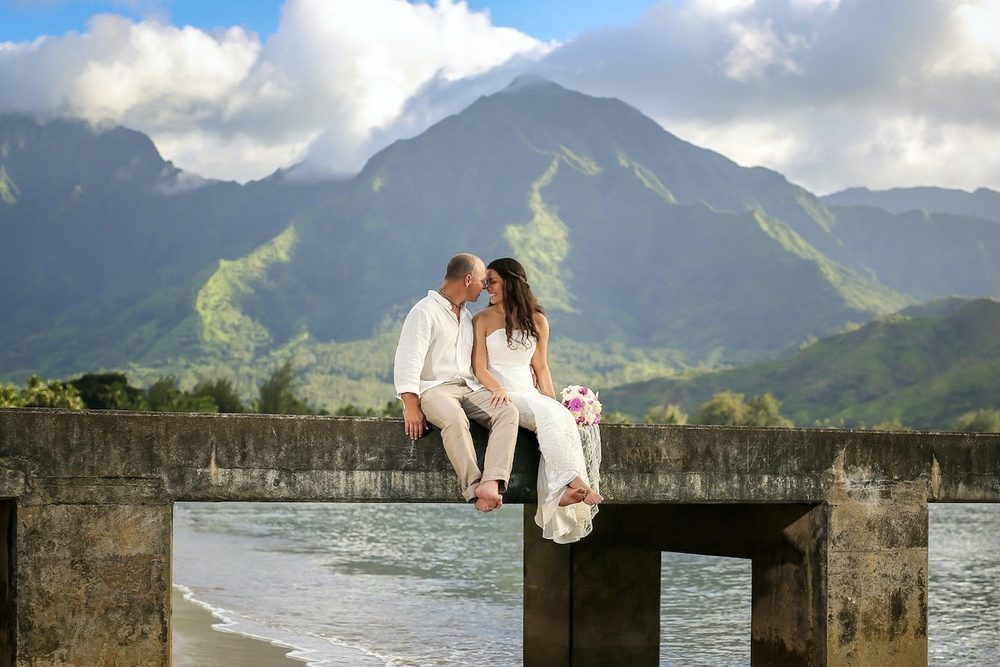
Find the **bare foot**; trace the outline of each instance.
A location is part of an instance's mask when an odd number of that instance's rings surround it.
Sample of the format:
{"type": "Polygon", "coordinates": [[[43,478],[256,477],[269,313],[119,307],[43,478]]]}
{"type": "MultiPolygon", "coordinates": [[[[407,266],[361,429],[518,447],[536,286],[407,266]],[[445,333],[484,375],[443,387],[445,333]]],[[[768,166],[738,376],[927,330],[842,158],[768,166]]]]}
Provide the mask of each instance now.
{"type": "Polygon", "coordinates": [[[582,478],[578,477],[566,486],[577,491],[582,491],[583,495],[577,502],[581,501],[589,505],[597,505],[604,501],[604,497],[585,484],[582,478]]]}
{"type": "Polygon", "coordinates": [[[575,488],[567,486],[559,502],[559,506],[566,506],[578,503],[583,502],[587,494],[586,488],[575,488]]]}
{"type": "Polygon", "coordinates": [[[475,493],[477,497],[476,508],[481,511],[492,511],[502,506],[502,497],[499,492],[498,482],[495,480],[480,483],[476,489],[475,493]]]}
{"type": "Polygon", "coordinates": [[[474,504],[476,509],[481,512],[489,512],[494,510],[497,506],[492,506],[486,501],[482,499],[477,499],[474,504]]]}

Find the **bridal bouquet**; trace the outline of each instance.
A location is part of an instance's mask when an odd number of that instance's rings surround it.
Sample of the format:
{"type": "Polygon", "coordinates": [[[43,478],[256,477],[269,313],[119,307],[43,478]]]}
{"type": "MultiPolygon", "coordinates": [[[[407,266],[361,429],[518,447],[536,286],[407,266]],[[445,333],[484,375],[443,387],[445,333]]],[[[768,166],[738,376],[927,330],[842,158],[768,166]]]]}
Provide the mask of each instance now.
{"type": "MultiPolygon", "coordinates": [[[[599,490],[602,453],[600,426],[602,405],[598,397],[598,393],[579,385],[570,385],[561,390],[562,403],[574,416],[580,436],[588,476],[591,487],[595,490],[599,490]]],[[[596,505],[592,510],[596,513],[596,505]]]]}
{"type": "Polygon", "coordinates": [[[561,394],[563,404],[573,415],[578,426],[592,426],[600,423],[602,406],[599,400],[598,393],[579,385],[571,385],[562,389],[561,394]]]}

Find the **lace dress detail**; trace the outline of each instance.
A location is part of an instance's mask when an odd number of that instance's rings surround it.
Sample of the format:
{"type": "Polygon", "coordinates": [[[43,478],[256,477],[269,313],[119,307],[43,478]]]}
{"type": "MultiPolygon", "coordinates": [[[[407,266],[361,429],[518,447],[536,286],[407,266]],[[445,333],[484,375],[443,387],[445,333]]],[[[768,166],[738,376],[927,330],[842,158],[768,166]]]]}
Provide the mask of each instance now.
{"type": "Polygon", "coordinates": [[[542,529],[543,537],[559,543],[569,543],[577,541],[591,532],[593,517],[598,508],[581,503],[560,507],[559,502],[568,484],[578,476],[590,485],[580,434],[572,414],[559,402],[538,392],[532,380],[530,361],[535,349],[535,340],[530,337],[523,339],[520,331],[513,331],[513,340],[508,344],[504,329],[498,329],[486,337],[486,345],[490,372],[502,383],[520,414],[520,426],[536,432],[541,454],[537,479],[538,507],[535,517],[536,524],[542,529]]]}

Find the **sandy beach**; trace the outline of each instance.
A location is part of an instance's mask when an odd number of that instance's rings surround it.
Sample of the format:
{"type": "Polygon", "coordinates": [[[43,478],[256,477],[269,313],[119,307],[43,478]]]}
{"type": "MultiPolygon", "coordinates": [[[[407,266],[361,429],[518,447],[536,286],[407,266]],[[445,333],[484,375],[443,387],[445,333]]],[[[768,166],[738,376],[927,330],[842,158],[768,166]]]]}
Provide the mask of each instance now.
{"type": "Polygon", "coordinates": [[[221,622],[210,611],[185,599],[182,593],[175,588],[172,592],[172,633],[173,667],[302,667],[305,663],[287,656],[289,650],[262,640],[255,639],[238,634],[213,629],[212,625],[221,622]]]}

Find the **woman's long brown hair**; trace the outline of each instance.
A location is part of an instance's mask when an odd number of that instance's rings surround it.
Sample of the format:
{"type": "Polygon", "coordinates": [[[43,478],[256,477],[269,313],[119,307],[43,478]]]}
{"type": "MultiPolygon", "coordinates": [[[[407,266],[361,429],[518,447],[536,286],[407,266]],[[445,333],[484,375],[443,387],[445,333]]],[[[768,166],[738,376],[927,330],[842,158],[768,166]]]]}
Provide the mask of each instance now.
{"type": "Polygon", "coordinates": [[[520,342],[525,343],[530,336],[538,340],[539,334],[534,318],[535,313],[544,313],[544,309],[538,303],[527,280],[524,268],[518,261],[512,258],[501,258],[493,260],[486,268],[495,271],[503,281],[503,294],[505,313],[505,329],[508,345],[512,345],[513,331],[517,330],[521,331],[520,342]]]}

